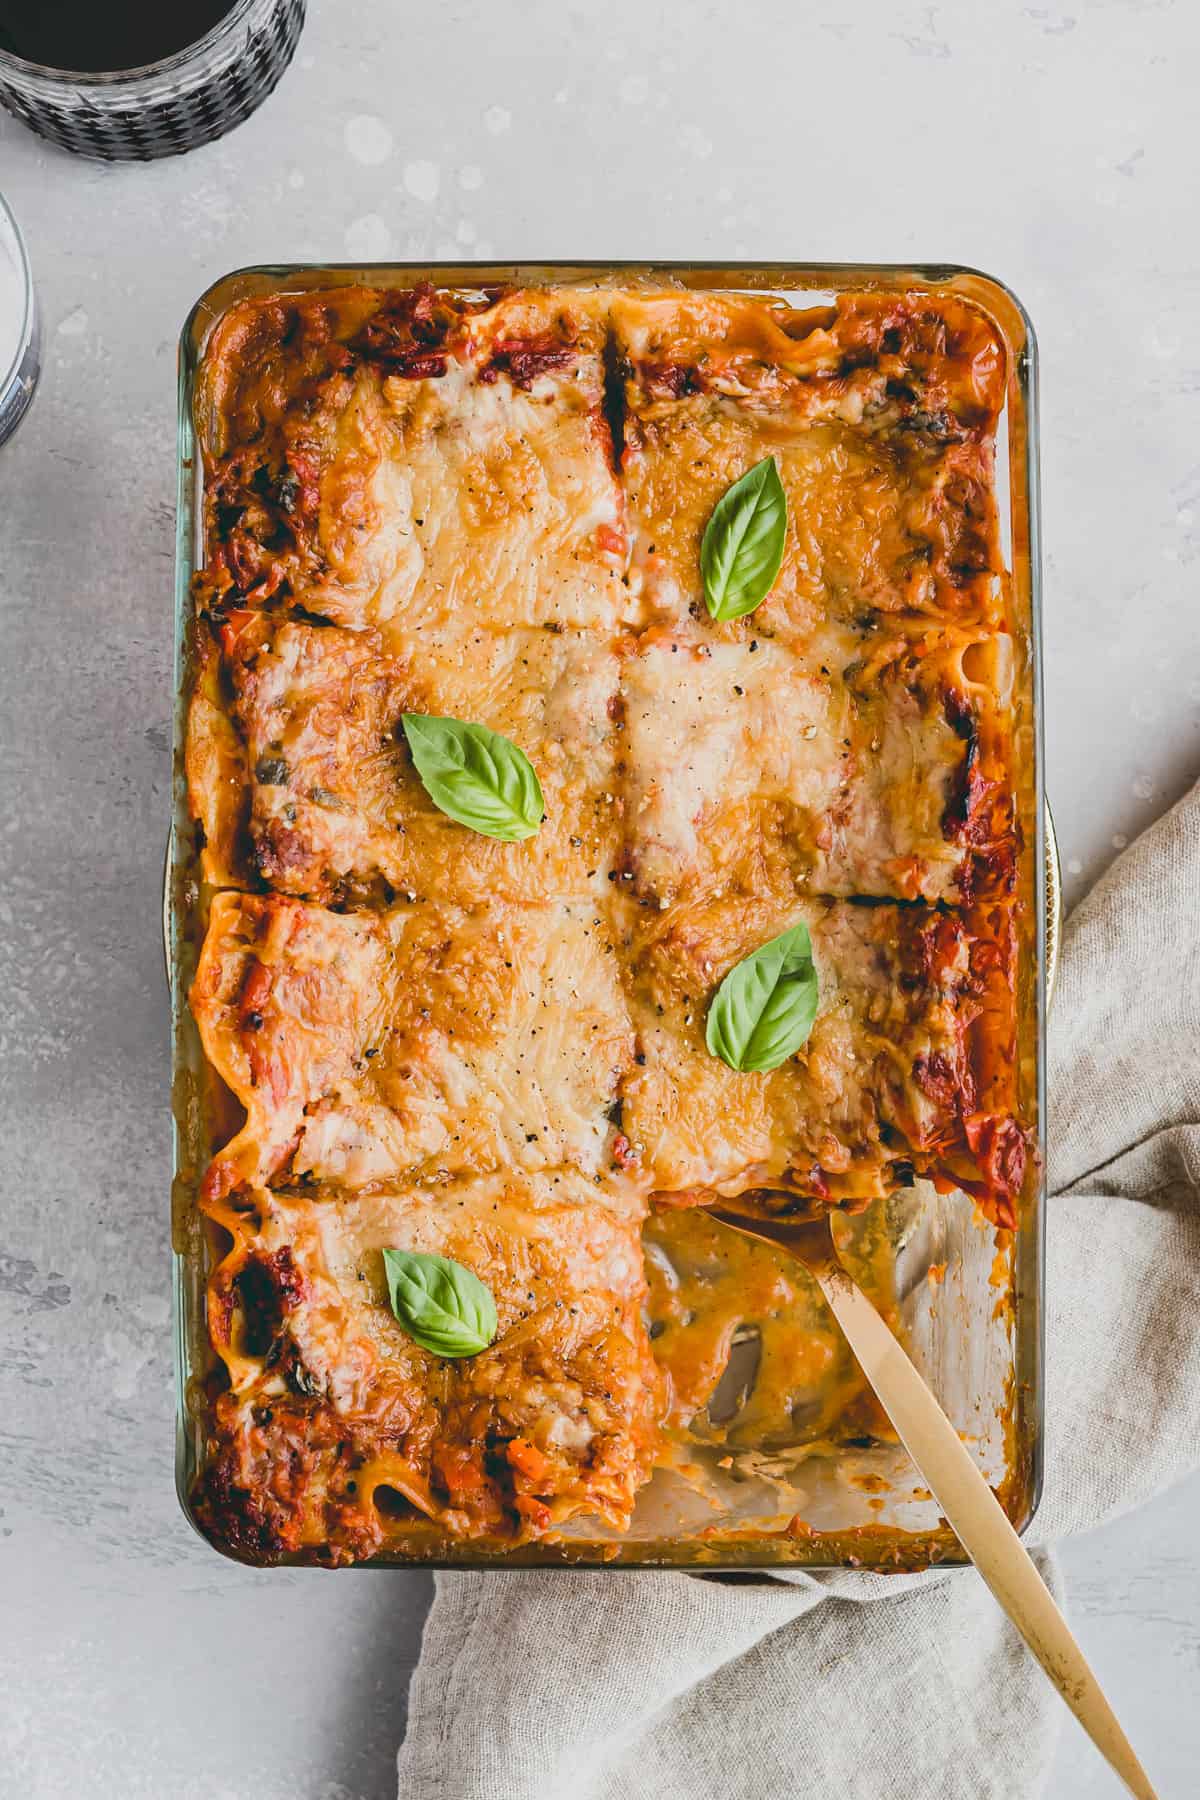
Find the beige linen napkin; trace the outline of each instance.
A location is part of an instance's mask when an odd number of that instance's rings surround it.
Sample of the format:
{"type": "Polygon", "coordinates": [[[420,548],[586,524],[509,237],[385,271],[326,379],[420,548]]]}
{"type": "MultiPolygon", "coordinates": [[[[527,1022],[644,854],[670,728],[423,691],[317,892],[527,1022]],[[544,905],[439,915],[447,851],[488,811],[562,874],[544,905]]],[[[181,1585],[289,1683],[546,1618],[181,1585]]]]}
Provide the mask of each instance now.
{"type": "MultiPolygon", "coordinates": [[[[972,1570],[903,1577],[834,1574],[718,1582],[665,1572],[441,1574],[411,1690],[408,1734],[399,1754],[400,1800],[884,1800],[1034,1800],[1043,1793],[1063,1708],[972,1570]]],[[[1030,1541],[1042,1545],[1138,1504],[1200,1463],[1200,788],[1138,840],[1068,921],[1050,1035],[1047,1482],[1030,1541]]],[[[1055,1593],[1062,1587],[1053,1556],[1037,1555],[1055,1593]]]]}

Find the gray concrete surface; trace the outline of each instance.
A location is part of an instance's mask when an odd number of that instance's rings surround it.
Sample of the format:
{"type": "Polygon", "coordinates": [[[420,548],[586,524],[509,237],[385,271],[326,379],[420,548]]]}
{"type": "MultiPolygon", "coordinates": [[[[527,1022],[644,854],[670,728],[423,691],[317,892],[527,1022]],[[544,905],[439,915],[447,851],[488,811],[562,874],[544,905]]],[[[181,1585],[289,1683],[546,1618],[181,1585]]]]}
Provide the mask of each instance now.
{"type": "MultiPolygon", "coordinates": [[[[490,8],[317,0],[293,71],[258,116],[224,142],[154,168],[89,165],[48,150],[0,113],[0,181],[26,227],[45,309],[46,369],[34,411],[0,459],[0,1084],[0,1446],[0,1793],[28,1800],[381,1800],[393,1790],[392,1763],[429,1583],[417,1575],[250,1574],[220,1562],[188,1533],[173,1496],[167,1220],[167,1044],[158,932],[158,882],[168,803],[176,333],[195,294],[229,266],[272,259],[544,255],[956,259],[1003,274],[1031,308],[1044,352],[1048,774],[1072,893],[1200,772],[1197,568],[1200,561],[1200,239],[1195,212],[1200,16],[1188,0],[1082,0],[949,6],[863,0],[854,8],[645,0],[496,0],[490,8]]],[[[1168,1798],[1193,1795],[1200,1754],[1200,1579],[1195,1552],[1200,1483],[1195,1482],[1065,1552],[1080,1631],[1168,1798]]],[[[1087,1800],[1116,1790],[1072,1729],[1050,1787],[1057,1800],[1087,1800]]]]}

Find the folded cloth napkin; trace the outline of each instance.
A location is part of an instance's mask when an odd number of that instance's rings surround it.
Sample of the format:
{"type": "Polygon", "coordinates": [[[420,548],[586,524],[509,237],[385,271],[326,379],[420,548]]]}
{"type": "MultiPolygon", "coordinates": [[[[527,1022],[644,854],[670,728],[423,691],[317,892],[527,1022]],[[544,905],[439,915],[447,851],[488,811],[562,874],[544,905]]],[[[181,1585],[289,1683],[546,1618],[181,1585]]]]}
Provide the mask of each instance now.
{"type": "MultiPolygon", "coordinates": [[[[408,1734],[399,1754],[400,1800],[796,1800],[916,1800],[1032,1800],[1043,1793],[1063,1707],[972,1569],[907,1576],[836,1574],[709,1580],[676,1573],[441,1573],[411,1690],[408,1734]]],[[[1140,839],[1068,920],[1050,1034],[1051,1151],[1049,1172],[1047,1481],[1029,1540],[1042,1546],[1140,1503],[1200,1462],[1200,787],[1140,839]]],[[[1053,1555],[1041,1548],[1036,1559],[1059,1598],[1063,1587],[1053,1555]]]]}

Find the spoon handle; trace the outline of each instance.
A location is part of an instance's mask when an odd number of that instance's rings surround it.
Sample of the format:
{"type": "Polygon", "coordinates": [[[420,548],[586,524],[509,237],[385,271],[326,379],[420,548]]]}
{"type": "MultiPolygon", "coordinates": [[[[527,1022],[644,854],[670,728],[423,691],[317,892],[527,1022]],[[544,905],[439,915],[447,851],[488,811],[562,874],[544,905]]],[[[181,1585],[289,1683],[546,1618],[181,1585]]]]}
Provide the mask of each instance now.
{"type": "Polygon", "coordinates": [[[859,1364],[944,1515],[1002,1608],[1085,1731],[1136,1800],[1156,1800],[1155,1792],[1056,1603],[978,1467],[918,1371],[867,1296],[840,1269],[820,1268],[812,1270],[859,1364]]]}

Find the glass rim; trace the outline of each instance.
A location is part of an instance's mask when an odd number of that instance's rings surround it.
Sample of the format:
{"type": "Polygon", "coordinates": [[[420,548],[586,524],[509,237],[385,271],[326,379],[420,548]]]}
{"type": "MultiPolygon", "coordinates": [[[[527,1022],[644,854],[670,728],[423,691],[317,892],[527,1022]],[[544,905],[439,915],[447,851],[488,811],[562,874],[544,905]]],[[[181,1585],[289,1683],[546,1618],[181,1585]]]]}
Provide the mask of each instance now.
{"type": "Polygon", "coordinates": [[[200,37],[170,55],[152,62],[117,70],[83,71],[43,64],[0,47],[0,71],[7,68],[46,84],[100,88],[111,88],[177,72],[200,52],[215,48],[263,0],[234,0],[230,11],[200,37]]]}
{"type": "Polygon", "coordinates": [[[0,191],[0,236],[8,236],[16,251],[18,274],[22,280],[23,292],[23,313],[12,357],[7,366],[0,360],[0,399],[7,391],[10,383],[20,368],[32,337],[34,310],[34,291],[31,264],[25,240],[17,220],[2,191],[0,191]]]}

